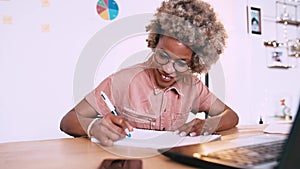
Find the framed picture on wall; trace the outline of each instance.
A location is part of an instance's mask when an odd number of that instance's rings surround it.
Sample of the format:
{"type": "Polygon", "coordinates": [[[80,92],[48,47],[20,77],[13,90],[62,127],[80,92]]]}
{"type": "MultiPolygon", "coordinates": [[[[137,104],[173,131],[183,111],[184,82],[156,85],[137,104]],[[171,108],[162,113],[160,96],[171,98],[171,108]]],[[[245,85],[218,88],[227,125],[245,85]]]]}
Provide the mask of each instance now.
{"type": "Polygon", "coordinates": [[[261,28],[261,9],[256,7],[248,7],[247,9],[248,13],[247,11],[248,19],[247,17],[248,23],[248,32],[252,34],[258,34],[260,35],[262,33],[261,28]]]}
{"type": "Polygon", "coordinates": [[[287,55],[287,50],[286,52],[285,48],[278,48],[276,49],[270,49],[267,54],[268,55],[267,57],[268,67],[271,68],[276,68],[287,69],[292,67],[289,64],[289,63],[287,55]]]}

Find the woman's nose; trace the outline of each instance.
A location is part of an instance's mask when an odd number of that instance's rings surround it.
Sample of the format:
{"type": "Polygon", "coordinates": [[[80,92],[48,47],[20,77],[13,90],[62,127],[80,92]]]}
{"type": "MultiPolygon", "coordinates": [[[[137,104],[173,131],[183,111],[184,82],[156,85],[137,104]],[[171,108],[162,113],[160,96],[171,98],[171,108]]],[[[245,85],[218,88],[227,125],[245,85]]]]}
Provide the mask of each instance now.
{"type": "Polygon", "coordinates": [[[170,61],[170,62],[164,65],[163,64],[163,69],[166,73],[170,74],[175,72],[174,65],[173,61],[170,61]]]}

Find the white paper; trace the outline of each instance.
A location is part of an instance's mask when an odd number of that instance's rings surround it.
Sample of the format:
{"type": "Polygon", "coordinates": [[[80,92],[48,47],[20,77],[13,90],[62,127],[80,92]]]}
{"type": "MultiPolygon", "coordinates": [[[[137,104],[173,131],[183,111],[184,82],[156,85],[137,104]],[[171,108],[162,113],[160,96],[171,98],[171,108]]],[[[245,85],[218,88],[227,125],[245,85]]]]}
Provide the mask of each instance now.
{"type": "MultiPolygon", "coordinates": [[[[169,131],[159,131],[151,130],[137,129],[133,129],[135,131],[131,132],[131,137],[129,138],[127,137],[121,140],[114,142],[114,145],[127,146],[133,147],[152,148],[154,149],[167,148],[186,145],[196,144],[208,142],[216,140],[220,140],[221,136],[221,135],[194,136],[194,137],[187,136],[183,137],[173,132],[169,131]]],[[[95,139],[92,139],[93,142],[98,142],[99,144],[99,141],[95,139]]]]}
{"type": "Polygon", "coordinates": [[[292,123],[270,123],[264,130],[264,132],[278,134],[289,134],[290,132],[291,126],[292,128],[292,123]]]}

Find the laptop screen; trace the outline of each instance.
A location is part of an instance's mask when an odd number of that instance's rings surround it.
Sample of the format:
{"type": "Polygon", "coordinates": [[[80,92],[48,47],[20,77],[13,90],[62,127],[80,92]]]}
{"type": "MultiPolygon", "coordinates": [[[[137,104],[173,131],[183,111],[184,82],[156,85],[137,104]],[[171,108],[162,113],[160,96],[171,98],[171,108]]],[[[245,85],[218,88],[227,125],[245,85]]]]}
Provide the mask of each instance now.
{"type": "Polygon", "coordinates": [[[300,111],[300,100],[297,113],[288,139],[286,144],[278,167],[275,168],[282,169],[292,169],[299,168],[300,166],[299,154],[300,154],[300,111]]]}

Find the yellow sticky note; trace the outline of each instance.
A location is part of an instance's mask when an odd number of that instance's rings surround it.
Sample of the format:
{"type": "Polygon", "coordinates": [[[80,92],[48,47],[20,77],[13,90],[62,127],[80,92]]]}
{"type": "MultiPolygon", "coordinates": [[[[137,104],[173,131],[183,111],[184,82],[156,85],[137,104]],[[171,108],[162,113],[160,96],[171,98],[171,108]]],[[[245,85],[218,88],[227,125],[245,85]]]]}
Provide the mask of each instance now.
{"type": "Polygon", "coordinates": [[[50,1],[48,0],[40,0],[42,8],[43,7],[49,7],[50,5],[50,1]]]}
{"type": "Polygon", "coordinates": [[[41,32],[50,32],[50,24],[41,24],[41,32]]]}
{"type": "Polygon", "coordinates": [[[2,16],[2,23],[5,24],[12,24],[13,17],[11,16],[2,16]]]}

